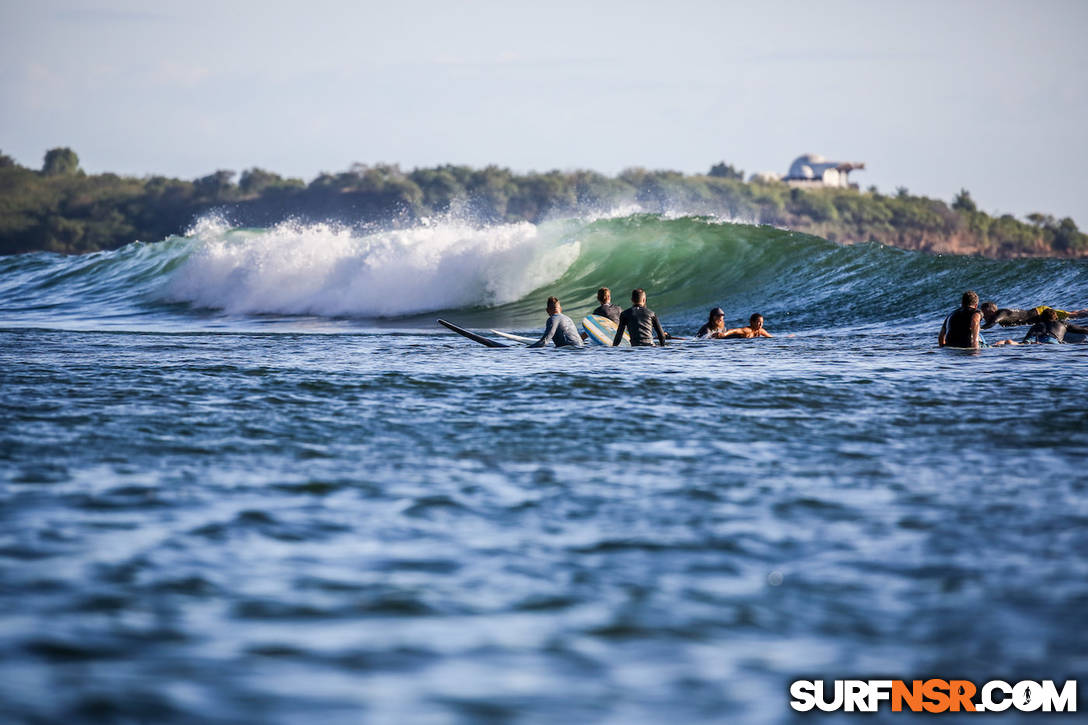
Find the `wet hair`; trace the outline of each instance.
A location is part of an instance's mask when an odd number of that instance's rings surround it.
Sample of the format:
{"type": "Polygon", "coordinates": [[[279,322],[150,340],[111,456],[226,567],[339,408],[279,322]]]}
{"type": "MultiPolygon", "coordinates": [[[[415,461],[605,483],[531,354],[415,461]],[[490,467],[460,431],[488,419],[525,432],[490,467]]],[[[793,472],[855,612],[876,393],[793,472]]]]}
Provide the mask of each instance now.
{"type": "Polygon", "coordinates": [[[716,317],[724,317],[724,311],[721,307],[717,307],[710,310],[708,318],[708,322],[713,320],[716,317]]]}
{"type": "Polygon", "coordinates": [[[1057,321],[1059,316],[1057,311],[1052,308],[1048,308],[1041,313],[1041,318],[1045,321],[1050,322],[1057,321]]]}
{"type": "Polygon", "coordinates": [[[757,319],[759,320],[763,320],[763,316],[759,313],[755,313],[750,316],[749,321],[749,325],[754,325],[757,319]]]}
{"type": "Polygon", "coordinates": [[[547,308],[551,309],[555,309],[559,304],[558,298],[554,296],[550,296],[547,300],[547,308]]]}
{"type": "Polygon", "coordinates": [[[606,296],[610,296],[610,289],[606,287],[601,287],[597,292],[597,298],[599,302],[603,304],[605,301],[606,296]]]}
{"type": "Polygon", "coordinates": [[[991,301],[987,301],[982,303],[979,307],[980,310],[984,312],[996,312],[998,309],[997,304],[991,301]]]}
{"type": "Polygon", "coordinates": [[[963,307],[976,307],[979,299],[976,292],[970,290],[963,293],[961,303],[963,307]]]}
{"type": "Polygon", "coordinates": [[[645,299],[646,295],[645,290],[641,288],[637,288],[632,291],[631,296],[631,301],[637,304],[641,300],[645,299]]]}

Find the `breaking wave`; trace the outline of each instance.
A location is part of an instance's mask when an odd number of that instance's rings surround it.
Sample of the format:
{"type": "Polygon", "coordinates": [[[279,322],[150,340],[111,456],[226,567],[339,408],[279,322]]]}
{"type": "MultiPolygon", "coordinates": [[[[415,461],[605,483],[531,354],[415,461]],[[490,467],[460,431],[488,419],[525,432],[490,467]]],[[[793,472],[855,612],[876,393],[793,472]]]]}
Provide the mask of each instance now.
{"type": "Polygon", "coordinates": [[[214,219],[203,220],[186,235],[152,243],[135,243],[114,251],[71,257],[39,252],[0,259],[0,321],[29,324],[66,320],[87,323],[150,317],[181,322],[194,316],[311,316],[333,318],[411,320],[456,310],[462,319],[496,323],[539,322],[546,296],[556,294],[571,315],[590,311],[598,286],[612,287],[619,303],[633,287],[645,287],[655,310],[685,322],[698,319],[708,307],[723,306],[730,318],[743,319],[751,310],[788,319],[792,327],[927,320],[956,305],[960,291],[970,287],[1006,306],[1088,306],[1088,262],[1081,260],[1003,260],[933,255],[890,248],[874,243],[845,246],[800,233],[703,217],[630,214],[605,218],[478,226],[451,220],[430,222],[402,230],[368,231],[328,225],[284,223],[268,229],[236,229],[214,219]]]}

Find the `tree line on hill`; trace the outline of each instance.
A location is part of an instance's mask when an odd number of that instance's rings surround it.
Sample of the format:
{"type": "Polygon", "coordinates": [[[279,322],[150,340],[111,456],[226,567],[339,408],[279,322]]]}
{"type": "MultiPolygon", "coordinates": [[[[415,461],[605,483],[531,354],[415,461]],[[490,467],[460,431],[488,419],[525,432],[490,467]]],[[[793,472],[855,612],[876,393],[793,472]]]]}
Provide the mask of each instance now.
{"type": "Polygon", "coordinates": [[[648,212],[678,210],[692,214],[710,214],[802,231],[840,242],[876,241],[891,245],[934,252],[970,253],[996,257],[1088,255],[1088,238],[1072,221],[1035,212],[1022,221],[1011,215],[991,216],[980,210],[967,190],[961,191],[951,203],[910,194],[904,187],[887,196],[876,189],[794,188],[777,181],[744,180],[744,173],[723,161],[702,175],[631,167],[614,177],[586,170],[519,174],[493,165],[480,169],[449,165],[404,171],[395,165],[354,165],[339,174],[323,173],[308,183],[254,167],[239,174],[225,169],[191,181],[155,176],[139,178],[108,173],[89,175],[80,170],[78,155],[68,147],[48,150],[40,170],[26,168],[0,152],[0,254],[40,251],[80,253],[116,248],[134,240],[155,241],[181,233],[203,214],[218,212],[239,226],[265,226],[289,219],[357,224],[410,225],[424,218],[456,213],[484,223],[542,220],[634,204],[648,212]]]}

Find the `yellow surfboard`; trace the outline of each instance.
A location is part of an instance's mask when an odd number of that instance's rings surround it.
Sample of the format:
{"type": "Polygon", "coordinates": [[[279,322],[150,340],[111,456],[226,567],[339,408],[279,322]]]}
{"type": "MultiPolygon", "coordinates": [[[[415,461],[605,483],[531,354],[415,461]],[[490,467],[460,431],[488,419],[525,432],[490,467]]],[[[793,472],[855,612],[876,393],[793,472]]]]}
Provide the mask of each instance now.
{"type": "MultiPolygon", "coordinates": [[[[605,346],[612,346],[618,327],[616,323],[605,317],[597,315],[590,315],[583,319],[582,326],[587,335],[590,342],[605,346]]],[[[621,345],[630,345],[630,335],[625,331],[621,345]]]]}

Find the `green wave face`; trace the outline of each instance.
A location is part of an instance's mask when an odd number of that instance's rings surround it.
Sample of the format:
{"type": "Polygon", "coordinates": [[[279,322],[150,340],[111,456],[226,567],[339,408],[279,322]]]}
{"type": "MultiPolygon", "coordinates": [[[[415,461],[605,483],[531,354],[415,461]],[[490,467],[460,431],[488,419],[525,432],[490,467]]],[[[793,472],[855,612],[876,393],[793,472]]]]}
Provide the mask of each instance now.
{"type": "Polygon", "coordinates": [[[615,303],[627,306],[631,290],[639,286],[648,292],[648,306],[686,326],[702,324],[710,307],[724,307],[728,321],[743,322],[753,311],[787,320],[799,328],[929,320],[956,307],[964,289],[976,289],[982,297],[1009,306],[1062,305],[1083,307],[1088,295],[1088,262],[1064,260],[995,260],[971,257],[939,256],[887,247],[873,243],[845,247],[814,236],[763,226],[729,223],[703,217],[664,218],[658,215],[635,215],[622,218],[596,221],[574,232],[582,243],[580,257],[562,277],[507,308],[512,317],[520,320],[531,312],[540,318],[547,295],[556,294],[573,317],[589,313],[596,305],[596,290],[601,286],[611,287],[615,303]]]}
{"type": "Polygon", "coordinates": [[[36,253],[0,259],[2,318],[22,324],[123,319],[185,324],[197,317],[299,316],[377,321],[403,327],[429,326],[435,316],[448,316],[469,325],[535,328],[543,322],[545,298],[555,294],[572,317],[579,318],[597,306],[596,290],[603,285],[613,289],[613,301],[626,307],[632,288],[645,288],[650,307],[681,333],[702,323],[709,307],[724,307],[729,324],[744,322],[752,311],[766,315],[769,327],[799,329],[894,322],[930,324],[958,305],[959,295],[968,287],[1004,306],[1088,307],[1088,260],[1002,260],[932,255],[869,244],[843,246],[805,234],[702,217],[633,214],[614,218],[557,220],[536,226],[527,223],[481,227],[451,221],[402,230],[364,231],[320,225],[282,225],[268,229],[234,229],[215,223],[200,224],[187,236],[78,257],[36,253]]]}
{"type": "Polygon", "coordinates": [[[536,290],[510,309],[523,314],[530,307],[543,309],[543,299],[552,293],[566,301],[567,311],[589,313],[596,305],[596,290],[603,285],[611,288],[615,303],[626,306],[633,288],[646,289],[650,306],[661,311],[686,312],[727,301],[741,302],[760,298],[782,273],[796,266],[795,261],[807,259],[814,262],[841,249],[837,245],[818,238],[765,227],[720,222],[707,218],[663,218],[657,215],[636,215],[592,222],[576,232],[582,250],[576,262],[554,283],[536,290]]]}

